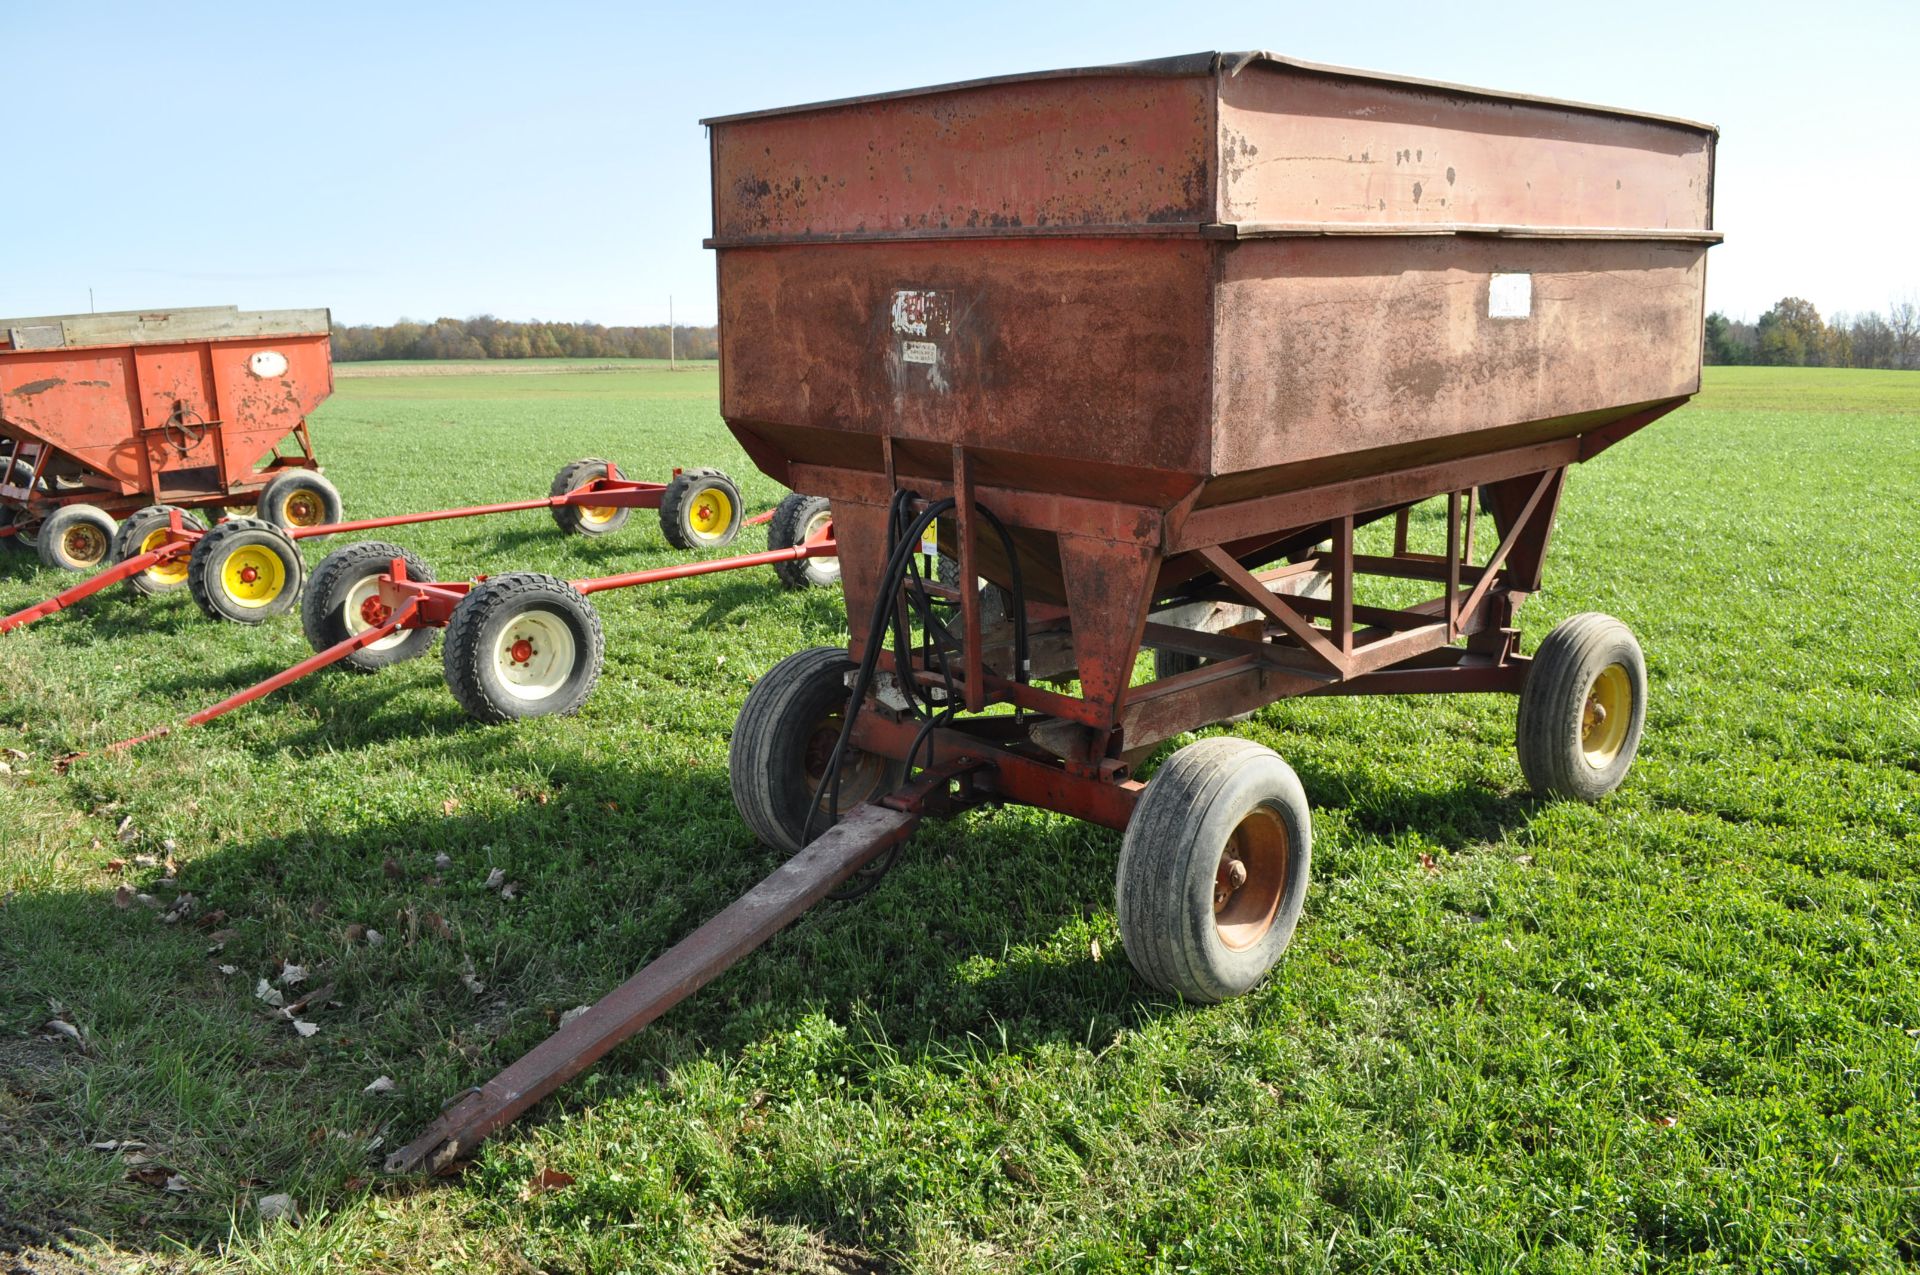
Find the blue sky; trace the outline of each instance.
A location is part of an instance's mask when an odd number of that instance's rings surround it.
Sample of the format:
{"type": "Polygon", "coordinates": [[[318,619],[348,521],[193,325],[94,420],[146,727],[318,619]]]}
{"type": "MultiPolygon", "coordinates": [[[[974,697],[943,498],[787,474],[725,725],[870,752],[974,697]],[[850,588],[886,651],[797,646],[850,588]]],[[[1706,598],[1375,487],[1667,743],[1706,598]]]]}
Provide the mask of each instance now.
{"type": "Polygon", "coordinates": [[[1560,4],[1370,0],[1366,3],[1163,3],[771,4],[260,4],[0,0],[0,95],[9,116],[0,162],[0,315],[39,314],[104,309],[231,303],[250,308],[326,305],[345,323],[474,314],[639,323],[664,321],[670,294],[682,322],[711,322],[714,312],[704,116],[1001,73],[1220,49],[1264,48],[1299,58],[1626,106],[1720,124],[1717,223],[1729,239],[1710,256],[1709,304],[1751,318],[1786,293],[1808,297],[1825,313],[1883,308],[1894,296],[1920,296],[1920,164],[1912,158],[1920,108],[1920,2],[1560,4]]]}

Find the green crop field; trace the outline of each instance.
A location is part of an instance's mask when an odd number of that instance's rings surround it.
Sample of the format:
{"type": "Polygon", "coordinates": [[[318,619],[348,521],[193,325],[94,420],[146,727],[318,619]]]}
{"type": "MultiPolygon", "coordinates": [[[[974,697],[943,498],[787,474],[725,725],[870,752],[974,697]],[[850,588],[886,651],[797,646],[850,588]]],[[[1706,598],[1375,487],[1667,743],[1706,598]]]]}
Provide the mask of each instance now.
{"type": "MultiPolygon", "coordinates": [[[[793,649],[842,640],[838,595],[782,593],[764,570],[599,595],[609,658],[580,716],[482,728],[460,714],[432,657],[375,675],[324,674],[214,724],[114,757],[102,745],[179,717],[305,655],[296,618],[249,631],[204,621],[189,599],[107,596],[0,642],[0,1252],[53,1268],[62,1249],[150,1269],[696,1271],[1899,1270],[1920,1252],[1920,375],[1713,368],[1699,401],[1573,473],[1544,590],[1523,612],[1530,645],[1567,614],[1604,609],[1636,629],[1652,670],[1647,737],[1624,788],[1600,807],[1535,802],[1521,787],[1510,701],[1490,697],[1291,702],[1235,728],[1290,760],[1315,807],[1315,880],[1293,949],[1254,994],[1208,1009],[1169,1003],[1131,976],[1111,910],[1117,835],[1062,817],[1006,809],[926,827],[873,895],[822,907],[499,1138],[462,1177],[423,1185],[381,1181],[379,1156],[771,868],[731,808],[725,757],[736,710],[755,677],[793,649]],[[314,1031],[303,1037],[254,995],[288,961],[308,970],[314,1031]],[[283,1193],[300,1217],[264,1223],[257,1201],[283,1193]]],[[[750,466],[718,420],[712,369],[342,379],[313,434],[354,515],[541,494],[563,461],[599,454],[646,478],[681,464],[725,467],[762,509],[781,493],[750,466]]],[[[445,576],[526,568],[577,577],[676,561],[647,513],[605,541],[564,539],[541,513],[397,530],[445,576]]],[[[66,581],[17,553],[0,556],[0,612],[37,600],[66,581]]]]}

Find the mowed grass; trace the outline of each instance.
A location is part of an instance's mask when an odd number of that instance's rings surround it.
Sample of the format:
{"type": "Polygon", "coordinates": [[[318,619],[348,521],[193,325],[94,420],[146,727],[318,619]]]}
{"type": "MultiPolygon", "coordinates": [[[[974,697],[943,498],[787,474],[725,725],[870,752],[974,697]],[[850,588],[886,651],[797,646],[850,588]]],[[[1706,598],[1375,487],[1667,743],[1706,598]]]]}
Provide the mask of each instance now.
{"type": "MultiPolygon", "coordinates": [[[[0,640],[0,744],[12,747],[0,804],[0,1237],[66,1234],[128,1262],[238,1269],[637,1270],[1895,1270],[1920,1252],[1920,377],[1714,368],[1699,401],[1573,473],[1543,591],[1522,611],[1530,647],[1565,615],[1598,608],[1627,620],[1646,648],[1653,686],[1646,739],[1624,789],[1596,809],[1527,797],[1512,752],[1513,703],[1493,697],[1283,703],[1236,729],[1289,759],[1315,805],[1314,885],[1294,948],[1253,995],[1210,1009],[1172,1005],[1131,977],[1110,908],[1117,836],[1059,816],[1005,809],[926,828],[872,896],[818,910],[502,1136],[456,1181],[385,1185],[375,1166],[465,1085],[477,1084],[740,892],[775,863],[736,820],[727,790],[726,739],[752,679],[792,649],[842,640],[838,597],[782,593],[759,571],[600,595],[608,667],[580,717],[481,729],[454,707],[434,657],[371,677],[327,674],[210,726],[113,758],[101,745],[184,714],[304,655],[295,619],[248,631],[206,623],[188,599],[105,599],[0,640]],[[304,1039],[253,995],[285,961],[333,991],[301,1015],[319,1028],[304,1039]],[[88,1145],[130,1138],[188,1189],[131,1181],[125,1154],[88,1145]],[[300,1223],[260,1223],[257,1199],[290,1193],[300,1223]],[[217,925],[161,919],[182,891],[217,925]],[[57,1001],[82,1039],[45,1031],[57,1001]],[[519,885],[510,900],[484,884],[495,867],[519,885]],[[114,905],[123,882],[162,905],[114,905]]],[[[564,460],[607,455],[641,477],[702,463],[728,468],[762,509],[780,492],[752,469],[717,419],[712,371],[343,380],[313,431],[354,515],[539,494],[564,460]]],[[[444,575],[532,568],[571,577],[676,561],[647,515],[600,543],[561,538],[542,513],[397,530],[444,575]]],[[[16,554],[0,565],[0,610],[31,602],[64,582],[16,554]]]]}

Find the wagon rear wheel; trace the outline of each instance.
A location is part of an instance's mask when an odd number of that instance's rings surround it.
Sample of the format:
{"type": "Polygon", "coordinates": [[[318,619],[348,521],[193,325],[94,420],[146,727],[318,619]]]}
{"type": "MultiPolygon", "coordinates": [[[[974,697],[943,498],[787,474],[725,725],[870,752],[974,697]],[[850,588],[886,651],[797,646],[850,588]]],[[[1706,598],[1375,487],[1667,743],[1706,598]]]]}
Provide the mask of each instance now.
{"type": "MultiPolygon", "coordinates": [[[[390,572],[393,559],[405,561],[409,580],[430,581],[435,578],[429,565],[412,551],[388,542],[358,542],[334,550],[312,571],[301,597],[302,628],[314,652],[321,652],[383,623],[392,616],[379,597],[379,581],[390,572]]],[[[356,670],[373,671],[423,655],[432,646],[437,630],[425,626],[417,628],[402,628],[346,656],[340,663],[356,670]]]]}
{"type": "Polygon", "coordinates": [[[670,544],[679,549],[716,548],[730,543],[736,536],[742,521],[742,500],[738,487],[728,475],[718,469],[691,469],[674,475],[663,494],[659,514],[663,534],[670,544]]]}
{"type": "MultiPolygon", "coordinates": [[[[168,541],[171,514],[179,511],[183,527],[206,532],[206,523],[196,514],[166,505],[154,505],[138,510],[121,523],[115,537],[112,556],[116,563],[159,548],[168,541]]],[[[127,589],[136,595],[145,596],[173,592],[188,585],[189,553],[181,553],[126,580],[127,589]]]]}
{"type": "Polygon", "coordinates": [[[1644,727],[1648,680],[1643,653],[1627,625],[1602,613],[1582,613],[1563,622],[1548,633],[1533,658],[1520,696],[1516,734],[1519,763],[1530,786],[1538,797],[1596,801],[1617,789],[1634,760],[1644,727]]]}
{"type": "Polygon", "coordinates": [[[61,506],[46,518],[39,529],[35,547],[43,563],[50,567],[73,572],[92,572],[109,561],[117,527],[113,518],[97,506],[82,503],[61,506]]]}
{"type": "MultiPolygon", "coordinates": [[[[627,522],[632,512],[631,506],[559,505],[552,508],[552,516],[562,532],[587,536],[606,535],[618,530],[627,522]]],[[[596,458],[588,458],[569,463],[559,470],[550,487],[550,497],[560,497],[578,491],[609,475],[611,467],[608,461],[596,458]]]]}
{"type": "MultiPolygon", "coordinates": [[[[830,528],[832,520],[831,506],[826,498],[791,491],[777,506],[768,525],[768,549],[775,550],[797,547],[830,528]]],[[[789,589],[828,588],[838,584],[841,575],[838,557],[817,557],[774,563],[774,570],[781,583],[789,589]]]]}
{"type": "Polygon", "coordinates": [[[278,474],[261,489],[257,509],[258,517],[290,531],[337,523],[343,519],[343,503],[337,488],[317,470],[289,469],[278,474]]]}
{"type": "MultiPolygon", "coordinates": [[[[742,705],[730,743],[729,766],[734,803],[741,817],[763,842],[792,854],[803,847],[810,807],[818,806],[810,832],[815,837],[832,827],[822,783],[850,701],[845,675],[855,667],[843,649],[813,648],[788,656],[756,681],[742,705]]],[[[840,809],[843,813],[900,785],[905,766],[891,759],[850,747],[841,764],[840,809]]]]}
{"type": "Polygon", "coordinates": [[[197,542],[188,561],[188,585],[197,603],[209,618],[254,626],[292,609],[299,595],[306,569],[294,541],[280,527],[256,518],[234,518],[218,524],[197,542]]]}
{"type": "Polygon", "coordinates": [[[1311,827],[1305,795],[1293,771],[1272,751],[1249,741],[1215,737],[1181,748],[1161,766],[1142,794],[1122,842],[1116,881],[1116,909],[1124,947],[1136,971],[1153,986],[1192,1001],[1212,1003],[1245,993],[1261,980],[1289,944],[1303,906],[1310,871],[1311,827]]]}
{"type": "Polygon", "coordinates": [[[598,616],[586,598],[564,580],[536,573],[512,573],[494,577],[474,587],[453,611],[443,648],[444,672],[450,691],[469,715],[489,724],[531,717],[572,714],[582,706],[597,680],[603,660],[604,640],[598,616]]]}

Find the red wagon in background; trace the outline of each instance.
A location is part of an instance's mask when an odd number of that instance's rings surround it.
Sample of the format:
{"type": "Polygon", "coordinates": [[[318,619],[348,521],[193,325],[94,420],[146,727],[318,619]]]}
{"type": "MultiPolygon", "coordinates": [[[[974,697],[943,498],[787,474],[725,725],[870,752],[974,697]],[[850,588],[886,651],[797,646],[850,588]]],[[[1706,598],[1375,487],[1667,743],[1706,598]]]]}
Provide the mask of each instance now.
{"type": "Polygon", "coordinates": [[[340,521],[340,498],[319,471],[305,419],[331,392],[330,321],[327,309],[244,312],[228,306],[0,320],[0,535],[36,549],[48,566],[90,571],[109,559],[118,518],[156,503],[183,508],[257,506],[263,518],[289,528],[340,521]]]}

